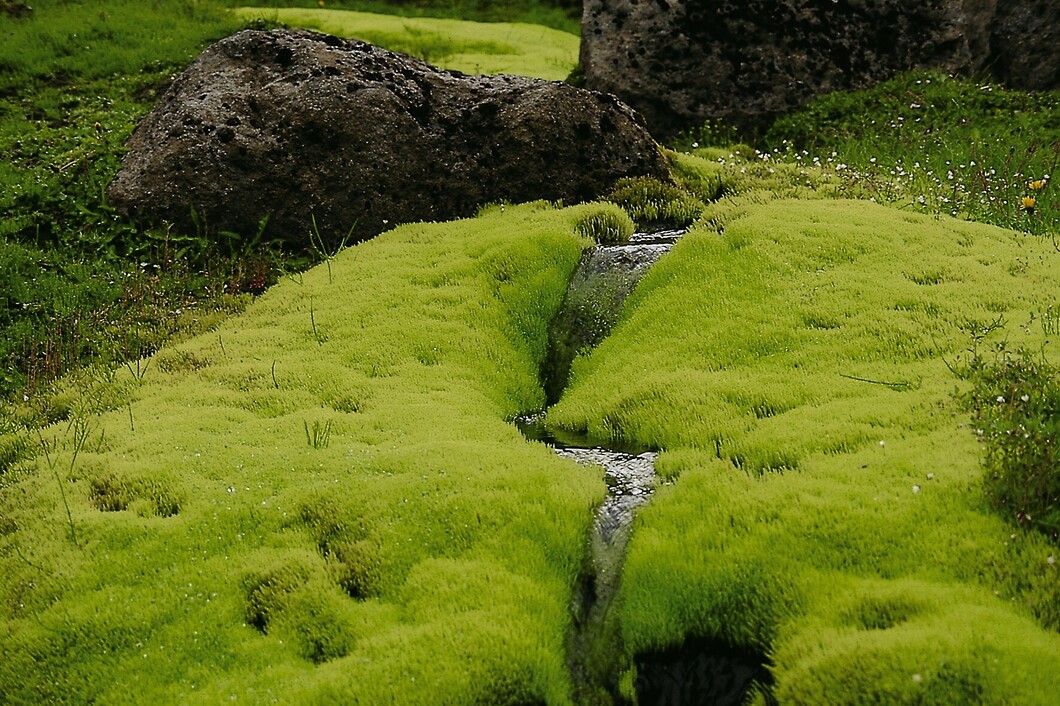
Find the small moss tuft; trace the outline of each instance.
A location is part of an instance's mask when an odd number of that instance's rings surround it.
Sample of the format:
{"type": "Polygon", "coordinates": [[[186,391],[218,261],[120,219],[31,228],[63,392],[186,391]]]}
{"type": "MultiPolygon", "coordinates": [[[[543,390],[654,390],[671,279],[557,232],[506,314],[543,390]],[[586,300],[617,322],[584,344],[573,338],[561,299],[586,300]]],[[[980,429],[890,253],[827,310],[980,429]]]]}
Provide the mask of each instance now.
{"type": "Polygon", "coordinates": [[[650,177],[632,177],[619,180],[604,199],[623,208],[639,227],[652,229],[675,228],[687,228],[703,213],[704,203],[679,186],[665,183],[650,177]]]}
{"type": "Polygon", "coordinates": [[[581,216],[575,227],[578,234],[595,242],[602,245],[612,245],[626,242],[635,230],[635,225],[629,215],[621,208],[612,204],[598,204],[596,208],[581,216]]]}
{"type": "Polygon", "coordinates": [[[361,540],[336,542],[329,547],[329,557],[333,563],[338,583],[351,598],[362,600],[379,594],[383,580],[387,570],[384,550],[379,541],[361,540]]]}
{"type": "Polygon", "coordinates": [[[122,475],[114,471],[106,471],[92,479],[90,483],[91,502],[101,512],[113,512],[133,510],[142,515],[153,515],[161,517],[171,517],[177,515],[180,511],[183,500],[180,494],[175,492],[163,480],[141,477],[122,475]]]}
{"type": "Polygon", "coordinates": [[[268,633],[271,621],[286,605],[292,592],[306,583],[312,572],[304,558],[299,557],[295,560],[289,562],[273,557],[269,557],[269,562],[264,566],[250,570],[243,576],[242,583],[245,600],[245,614],[247,623],[264,633],[268,633]]]}

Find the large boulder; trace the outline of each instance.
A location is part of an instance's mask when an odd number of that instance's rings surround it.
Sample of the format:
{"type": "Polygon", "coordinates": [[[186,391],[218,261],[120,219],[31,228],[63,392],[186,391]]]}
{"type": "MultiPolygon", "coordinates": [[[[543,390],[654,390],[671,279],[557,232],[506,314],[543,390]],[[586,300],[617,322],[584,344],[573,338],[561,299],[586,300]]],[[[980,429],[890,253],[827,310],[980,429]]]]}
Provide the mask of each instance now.
{"type": "Polygon", "coordinates": [[[606,0],[584,0],[581,61],[588,88],[613,93],[645,115],[652,133],[662,138],[713,119],[753,133],[766,128],[777,115],[787,113],[816,96],[833,90],[865,88],[910,68],[934,68],[963,73],[992,72],[1012,87],[1040,89],[1060,86],[1060,3],[1056,0],[606,0]]]}
{"type": "Polygon", "coordinates": [[[242,31],[211,46],[180,76],[131,136],[121,169],[107,190],[111,204],[144,221],[174,223],[178,228],[232,231],[251,237],[267,215],[266,237],[281,237],[297,247],[308,245],[313,229],[330,242],[351,233],[353,241],[370,237],[397,223],[469,216],[483,203],[543,199],[573,202],[594,198],[623,176],[644,175],[667,178],[667,165],[638,115],[613,97],[559,83],[512,76],[470,76],[439,70],[423,62],[367,44],[305,31],[242,31]]]}

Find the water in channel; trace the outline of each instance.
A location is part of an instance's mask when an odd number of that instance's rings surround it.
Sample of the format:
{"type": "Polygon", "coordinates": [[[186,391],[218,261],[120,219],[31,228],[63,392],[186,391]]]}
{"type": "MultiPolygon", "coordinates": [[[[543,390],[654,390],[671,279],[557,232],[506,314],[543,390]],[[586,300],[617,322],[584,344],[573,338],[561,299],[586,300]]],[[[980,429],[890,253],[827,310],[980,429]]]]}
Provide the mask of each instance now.
{"type": "Polygon", "coordinates": [[[649,501],[655,486],[655,451],[623,445],[621,450],[607,448],[584,437],[547,431],[542,424],[542,414],[516,420],[517,425],[528,438],[550,444],[559,456],[602,469],[608,493],[596,513],[589,548],[589,565],[572,606],[574,628],[569,638],[568,659],[575,687],[575,702],[579,704],[609,704],[622,702],[617,690],[618,674],[623,665],[616,662],[616,657],[623,654],[615,620],[608,620],[611,603],[618,590],[626,548],[630,537],[634,512],[649,501]]]}
{"type": "MultiPolygon", "coordinates": [[[[620,673],[633,666],[627,663],[616,620],[608,618],[612,602],[619,589],[623,563],[635,512],[649,502],[656,484],[656,450],[612,440],[600,440],[545,427],[545,411],[515,420],[525,437],[551,445],[558,455],[602,470],[608,494],[596,513],[582,585],[572,604],[573,627],[568,646],[568,660],[573,679],[575,704],[594,705],[627,703],[618,688],[620,673]]],[[[549,328],[549,350],[541,372],[548,406],[558,401],[566,387],[574,358],[599,344],[612,331],[626,299],[649,268],[674,246],[684,230],[634,234],[626,244],[596,247],[586,252],[573,276],[564,301],[549,328]]],[[[739,704],[754,683],[769,684],[763,655],[745,654],[720,643],[693,639],[678,647],[660,654],[638,655],[634,660],[637,676],[634,687],[639,704],[739,704]]]]}
{"type": "Polygon", "coordinates": [[[649,233],[636,233],[624,244],[591,248],[585,252],[572,278],[562,305],[549,327],[549,349],[541,371],[548,406],[554,404],[561,396],[567,384],[572,362],[578,354],[594,347],[609,335],[621,312],[624,303],[642,277],[674,244],[685,232],[678,230],[649,233]]]}
{"type": "MultiPolygon", "coordinates": [[[[572,606],[574,625],[569,644],[569,663],[575,686],[575,701],[580,704],[606,704],[620,701],[617,691],[618,673],[622,666],[615,661],[622,653],[616,622],[607,619],[612,600],[616,594],[635,511],[649,501],[655,485],[655,450],[631,447],[612,441],[597,443],[580,436],[544,428],[544,412],[516,421],[526,437],[553,445],[558,455],[602,469],[609,492],[595,515],[586,570],[581,589],[572,606]]],[[[571,280],[564,301],[549,328],[549,350],[541,372],[548,405],[557,402],[565,389],[574,357],[598,345],[607,336],[618,319],[625,300],[651,266],[673,247],[683,230],[633,234],[626,244],[591,248],[583,256],[571,280]]]]}

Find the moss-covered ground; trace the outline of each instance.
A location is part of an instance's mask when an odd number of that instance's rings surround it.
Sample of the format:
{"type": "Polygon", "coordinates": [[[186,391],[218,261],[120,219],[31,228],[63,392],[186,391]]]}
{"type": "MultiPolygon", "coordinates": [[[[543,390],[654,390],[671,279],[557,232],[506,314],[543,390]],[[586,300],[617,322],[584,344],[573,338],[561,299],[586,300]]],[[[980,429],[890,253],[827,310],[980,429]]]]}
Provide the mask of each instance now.
{"type": "MultiPolygon", "coordinates": [[[[564,653],[569,613],[601,480],[522,437],[505,421],[544,402],[537,375],[548,325],[586,241],[576,233],[600,206],[561,210],[539,205],[490,209],[476,220],[399,228],[281,284],[220,329],[112,374],[101,370],[70,393],[66,420],[40,433],[8,439],[3,493],[5,659],[0,679],[14,702],[202,700],[340,701],[566,703],[571,694],[564,653]]],[[[1034,315],[1052,304],[1056,290],[1052,244],[990,226],[906,213],[866,202],[748,192],[710,206],[699,225],[642,281],[610,339],[575,363],[573,380],[549,423],[661,447],[659,470],[672,481],[638,517],[616,610],[628,655],[702,636],[769,653],[780,703],[1006,703],[1048,703],[1057,690],[1060,618],[1054,544],[1004,523],[982,501],[979,451],[953,370],[1005,346],[1053,349],[1034,315]]]]}
{"type": "Polygon", "coordinates": [[[619,619],[629,652],[642,652],[680,643],[687,636],[711,637],[771,655],[779,703],[1049,703],[1060,687],[1060,589],[1055,544],[1009,525],[984,506],[978,445],[952,369],[1010,346],[1055,353],[1056,342],[1039,323],[1058,292],[1052,243],[988,226],[901,212],[861,201],[776,199],[753,193],[721,202],[643,280],[613,333],[595,352],[576,361],[568,393],[547,418],[555,425],[662,447],[658,470],[677,482],[660,489],[635,528],[624,575],[619,619]]]}
{"type": "MultiPolygon", "coordinates": [[[[539,373],[551,320],[593,227],[626,219],[611,206],[506,205],[457,223],[408,225],[343,252],[302,274],[239,241],[208,253],[198,235],[143,230],[117,217],[100,198],[128,133],[168,79],[204,45],[242,25],[217,2],[41,3],[29,21],[0,16],[1,238],[4,411],[0,418],[0,703],[569,703],[573,697],[566,649],[594,508],[605,492],[600,476],[523,439],[508,421],[545,403],[539,373]],[[171,332],[206,331],[147,357],[171,332]],[[50,386],[47,380],[81,361],[97,363],[50,386]],[[279,280],[241,314],[247,294],[279,280]]],[[[769,655],[777,703],[1053,704],[1060,689],[1060,545],[1026,517],[1000,514],[987,497],[981,460],[991,436],[1006,435],[1006,454],[1022,457],[1017,421],[978,430],[968,400],[989,407],[971,374],[996,360],[1008,371],[1056,359],[1057,312],[1054,93],[1032,98],[914,74],[868,95],[827,99],[773,131],[792,145],[765,155],[745,146],[672,155],[675,177],[706,206],[689,235],[637,286],[610,338],[575,361],[570,384],[547,423],[661,448],[658,470],[669,481],[637,519],[612,620],[625,645],[615,663],[692,638],[712,638],[769,655]],[[883,154],[877,135],[882,112],[898,110],[883,154]],[[966,118],[944,106],[968,104],[992,119],[966,118]],[[953,219],[949,213],[1018,230],[953,219]]],[[[342,31],[463,69],[561,76],[559,65],[519,52],[518,27],[442,36],[408,19],[372,25],[360,18],[342,31]]],[[[1030,387],[999,388],[996,410],[1028,408],[1051,425],[1059,411],[1030,387]]]]}
{"type": "Polygon", "coordinates": [[[561,210],[531,204],[448,225],[408,226],[346,251],[332,261],[273,288],[246,312],[213,332],[116,372],[101,371],[72,394],[67,419],[35,436],[25,433],[3,467],[3,553],[0,586],[5,660],[0,661],[0,683],[10,703],[166,703],[180,700],[381,703],[563,702],[570,689],[564,650],[570,596],[583,562],[593,505],[603,497],[601,478],[523,438],[506,419],[544,404],[537,375],[548,325],[584,245],[574,226],[597,206],[561,210]]]}
{"type": "Polygon", "coordinates": [[[518,74],[553,80],[563,80],[571,74],[578,62],[579,38],[575,34],[534,24],[507,22],[484,23],[442,18],[414,18],[343,10],[286,8],[238,7],[234,11],[237,17],[251,21],[259,19],[294,27],[301,27],[339,36],[354,38],[418,57],[439,67],[469,74],[518,74]]]}

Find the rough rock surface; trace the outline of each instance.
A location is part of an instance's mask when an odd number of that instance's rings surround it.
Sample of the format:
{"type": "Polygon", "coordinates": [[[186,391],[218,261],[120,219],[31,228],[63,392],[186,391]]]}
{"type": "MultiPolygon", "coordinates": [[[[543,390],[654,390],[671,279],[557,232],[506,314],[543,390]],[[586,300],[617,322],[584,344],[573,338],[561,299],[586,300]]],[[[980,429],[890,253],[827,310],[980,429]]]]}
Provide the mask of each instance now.
{"type": "Polygon", "coordinates": [[[656,137],[666,137],[711,118],[750,131],[762,130],[776,117],[832,90],[864,88],[911,68],[935,68],[964,73],[992,72],[1009,86],[1036,89],[1060,87],[1060,2],[1056,0],[606,0],[584,0],[581,60],[588,88],[613,93],[642,113],[656,137]]]}
{"type": "Polygon", "coordinates": [[[182,74],[131,136],[121,170],[107,190],[111,204],[142,220],[253,235],[261,218],[268,216],[266,236],[286,239],[296,247],[307,243],[314,222],[321,235],[332,243],[352,230],[352,241],[368,238],[397,223],[471,216],[480,204],[504,200],[560,199],[570,202],[594,198],[623,176],[646,175],[667,178],[667,165],[639,116],[613,97],[559,83],[512,76],[470,76],[438,70],[422,62],[367,44],[305,31],[244,30],[211,46],[182,74]]]}
{"type": "Polygon", "coordinates": [[[33,8],[23,1],[19,0],[0,0],[0,12],[1,12],[13,18],[23,18],[30,17],[33,12],[33,8]]]}

